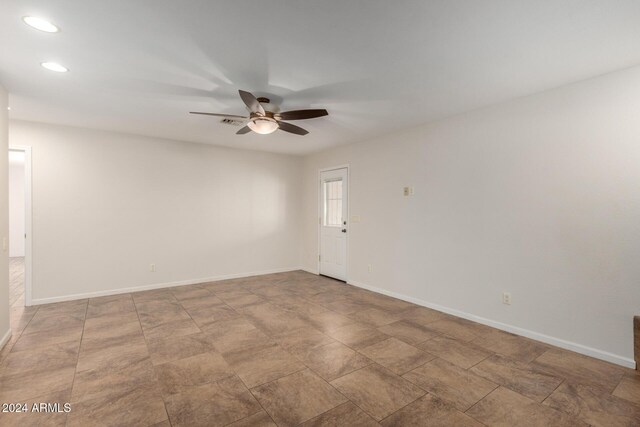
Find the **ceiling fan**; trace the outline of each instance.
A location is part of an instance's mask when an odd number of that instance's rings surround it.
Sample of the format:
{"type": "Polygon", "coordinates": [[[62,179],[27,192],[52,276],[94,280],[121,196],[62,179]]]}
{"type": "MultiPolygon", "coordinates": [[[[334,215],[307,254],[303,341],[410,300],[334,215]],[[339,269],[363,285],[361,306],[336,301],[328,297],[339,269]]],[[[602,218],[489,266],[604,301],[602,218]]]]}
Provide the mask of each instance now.
{"type": "Polygon", "coordinates": [[[282,121],[283,120],[300,120],[321,117],[329,114],[325,109],[310,109],[279,112],[277,106],[271,104],[268,98],[260,97],[256,98],[253,94],[239,89],[239,94],[250,113],[249,117],[245,116],[202,112],[189,112],[192,114],[197,114],[249,120],[246,125],[236,132],[236,134],[245,134],[253,131],[259,134],[269,134],[274,132],[279,129],[283,131],[302,136],[308,134],[308,131],[298,126],[282,121]]]}

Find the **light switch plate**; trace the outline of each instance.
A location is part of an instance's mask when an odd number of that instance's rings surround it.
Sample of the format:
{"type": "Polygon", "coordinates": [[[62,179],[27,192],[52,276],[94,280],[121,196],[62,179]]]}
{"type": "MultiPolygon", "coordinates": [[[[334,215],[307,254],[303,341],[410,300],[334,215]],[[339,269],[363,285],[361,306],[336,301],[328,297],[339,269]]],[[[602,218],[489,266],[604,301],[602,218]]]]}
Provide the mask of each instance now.
{"type": "Polygon", "coordinates": [[[403,191],[404,196],[410,196],[414,195],[414,188],[412,187],[405,187],[404,186],[403,191]]]}
{"type": "Polygon", "coordinates": [[[360,222],[361,218],[360,215],[352,215],[351,217],[351,221],[352,223],[356,223],[360,222]]]}

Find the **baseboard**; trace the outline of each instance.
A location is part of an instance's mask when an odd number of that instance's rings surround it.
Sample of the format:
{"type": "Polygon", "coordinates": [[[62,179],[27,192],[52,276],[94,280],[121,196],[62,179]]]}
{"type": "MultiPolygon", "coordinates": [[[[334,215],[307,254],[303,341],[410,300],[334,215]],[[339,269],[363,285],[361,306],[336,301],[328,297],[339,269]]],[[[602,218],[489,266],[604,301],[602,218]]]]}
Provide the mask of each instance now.
{"type": "Polygon", "coordinates": [[[9,327],[9,329],[0,340],[0,350],[2,350],[7,343],[8,343],[11,338],[12,334],[12,331],[9,327]]]}
{"type": "Polygon", "coordinates": [[[355,286],[429,308],[489,326],[498,329],[572,351],[632,369],[636,369],[636,362],[632,359],[621,356],[573,342],[514,326],[478,316],[462,311],[432,303],[426,301],[376,287],[350,280],[348,283],[355,286]]]}
{"type": "MultiPolygon", "coordinates": [[[[348,284],[436,310],[508,332],[596,358],[632,369],[636,369],[636,362],[632,359],[621,356],[573,342],[481,317],[462,311],[432,303],[423,300],[351,280],[349,280],[348,284]]],[[[296,267],[294,268],[284,268],[236,274],[223,275],[212,277],[147,285],[111,290],[38,299],[32,299],[32,305],[38,305],[82,299],[113,295],[179,286],[254,276],[301,270],[314,274],[319,272],[303,268],[296,267]]],[[[10,329],[0,341],[0,350],[12,336],[10,329]]]]}
{"type": "Polygon", "coordinates": [[[32,299],[31,305],[39,305],[60,302],[91,298],[143,291],[196,284],[210,282],[247,277],[264,275],[299,270],[299,266],[294,268],[283,268],[242,273],[223,275],[205,278],[185,280],[181,281],[161,283],[109,290],[78,294],[67,295],[63,296],[36,299],[32,299]]]}
{"type": "Polygon", "coordinates": [[[640,361],[640,316],[634,316],[633,326],[634,330],[634,359],[636,362],[636,369],[639,369],[640,361]]]}
{"type": "Polygon", "coordinates": [[[309,269],[305,268],[301,268],[301,270],[315,275],[319,275],[319,271],[317,270],[309,269]]]}

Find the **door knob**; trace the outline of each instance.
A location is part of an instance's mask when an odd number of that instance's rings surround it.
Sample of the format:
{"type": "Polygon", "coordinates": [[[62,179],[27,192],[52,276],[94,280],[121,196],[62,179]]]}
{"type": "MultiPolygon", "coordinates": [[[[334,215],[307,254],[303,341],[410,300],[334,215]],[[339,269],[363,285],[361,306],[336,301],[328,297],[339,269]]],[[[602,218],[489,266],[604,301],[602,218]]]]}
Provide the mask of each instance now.
{"type": "Polygon", "coordinates": [[[345,229],[340,230],[344,233],[348,232],[347,231],[346,227],[345,229]]]}

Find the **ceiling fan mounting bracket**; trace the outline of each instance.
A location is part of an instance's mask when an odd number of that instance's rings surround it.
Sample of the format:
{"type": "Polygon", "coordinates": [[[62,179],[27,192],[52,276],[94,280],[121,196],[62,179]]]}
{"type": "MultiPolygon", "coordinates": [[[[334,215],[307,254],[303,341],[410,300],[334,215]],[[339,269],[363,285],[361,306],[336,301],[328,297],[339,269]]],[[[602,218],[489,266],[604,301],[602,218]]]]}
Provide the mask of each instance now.
{"type": "Polygon", "coordinates": [[[265,97],[259,97],[257,98],[258,102],[263,103],[269,104],[270,103],[270,99],[265,97]]]}

